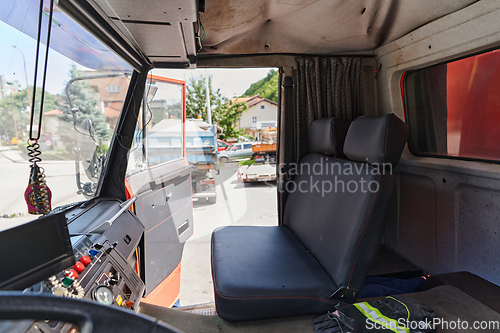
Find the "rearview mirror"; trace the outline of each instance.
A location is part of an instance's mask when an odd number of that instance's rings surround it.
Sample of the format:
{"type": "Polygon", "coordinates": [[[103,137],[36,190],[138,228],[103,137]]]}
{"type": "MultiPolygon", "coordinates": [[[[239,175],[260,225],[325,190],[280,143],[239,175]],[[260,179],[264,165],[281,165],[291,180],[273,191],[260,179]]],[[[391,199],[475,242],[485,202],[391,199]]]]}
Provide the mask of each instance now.
{"type": "Polygon", "coordinates": [[[97,154],[97,147],[94,136],[94,129],[91,119],[85,119],[80,123],[78,133],[78,137],[80,152],[80,156],[81,162],[87,176],[91,181],[96,182],[98,181],[101,167],[100,159],[97,154]]]}

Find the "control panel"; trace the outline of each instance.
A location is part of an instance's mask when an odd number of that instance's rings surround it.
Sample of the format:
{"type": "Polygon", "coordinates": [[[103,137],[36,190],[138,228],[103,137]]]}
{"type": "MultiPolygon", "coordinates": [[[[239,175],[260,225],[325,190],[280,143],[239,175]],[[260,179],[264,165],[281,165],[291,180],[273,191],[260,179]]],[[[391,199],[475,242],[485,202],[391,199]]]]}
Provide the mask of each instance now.
{"type": "MultiPolygon", "coordinates": [[[[145,289],[145,285],[134,269],[135,257],[135,250],[143,232],[143,226],[132,213],[121,211],[112,224],[101,233],[92,232],[95,225],[103,224],[101,220],[117,214],[120,208],[120,202],[113,200],[103,200],[92,205],[86,204],[67,211],[66,215],[75,262],[75,264],[44,280],[29,288],[31,292],[48,293],[58,297],[62,297],[88,300],[111,306],[121,307],[127,311],[137,311],[145,289]],[[95,210],[99,210],[99,214],[95,214],[95,210]]],[[[75,333],[79,331],[74,324],[56,321],[39,321],[29,322],[29,328],[20,331],[33,333],[44,332],[61,332],[75,333]]]]}
{"type": "MultiPolygon", "coordinates": [[[[76,263],[58,274],[52,276],[31,288],[34,291],[50,293],[58,297],[65,297],[79,299],[88,299],[105,305],[116,306],[136,312],[144,290],[144,284],[135,271],[116,250],[116,245],[105,241],[101,244],[92,242],[88,236],[80,236],[74,243],[73,247],[76,263]]],[[[77,332],[74,324],[54,321],[35,321],[27,332],[77,332]]]]}
{"type": "Polygon", "coordinates": [[[49,288],[51,293],[57,296],[69,297],[78,299],[85,298],[91,299],[107,305],[115,305],[125,307],[129,309],[136,310],[134,305],[139,302],[144,289],[144,285],[139,277],[132,268],[120,255],[115,249],[116,244],[110,244],[107,240],[102,244],[94,243],[87,237],[85,236],[78,240],[74,249],[76,263],[71,267],[58,274],[51,277],[45,282],[45,288],[49,288]]]}

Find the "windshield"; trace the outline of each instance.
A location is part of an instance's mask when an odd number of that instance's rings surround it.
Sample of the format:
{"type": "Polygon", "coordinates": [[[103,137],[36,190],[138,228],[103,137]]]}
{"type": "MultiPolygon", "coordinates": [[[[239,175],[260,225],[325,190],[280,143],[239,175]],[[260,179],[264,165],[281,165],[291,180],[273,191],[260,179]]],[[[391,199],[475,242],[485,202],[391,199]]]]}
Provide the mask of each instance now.
{"type": "MultiPolygon", "coordinates": [[[[34,112],[43,112],[39,142],[42,161],[38,164],[45,170],[46,182],[52,193],[52,207],[78,202],[95,196],[98,182],[111,139],[128,89],[132,68],[63,12],[56,1],[54,8],[47,73],[43,105],[40,105],[42,90],[42,73],[45,51],[44,44],[40,48],[40,55],[37,85],[33,85],[36,52],[39,2],[34,0],[20,0],[3,4],[0,13],[0,34],[2,42],[0,49],[0,152],[1,180],[5,189],[2,194],[0,217],[30,220],[23,196],[28,183],[30,166],[27,145],[30,129],[30,118],[32,94],[36,96],[34,112]]],[[[41,40],[45,43],[48,20],[49,1],[44,6],[41,40]]],[[[36,134],[39,126],[37,120],[32,130],[36,134]]]]}

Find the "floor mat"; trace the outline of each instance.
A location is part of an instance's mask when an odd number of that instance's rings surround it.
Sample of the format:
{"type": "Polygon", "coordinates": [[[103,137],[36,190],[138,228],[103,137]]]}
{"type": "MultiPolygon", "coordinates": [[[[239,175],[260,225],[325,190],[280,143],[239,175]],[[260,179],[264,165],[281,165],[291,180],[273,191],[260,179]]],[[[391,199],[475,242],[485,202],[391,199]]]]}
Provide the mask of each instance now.
{"type": "Polygon", "coordinates": [[[211,303],[189,306],[178,307],[177,310],[180,310],[185,312],[194,313],[199,315],[210,316],[217,315],[215,308],[215,304],[216,303],[212,302],[211,303]]]}
{"type": "MultiPolygon", "coordinates": [[[[319,316],[304,316],[243,322],[227,322],[216,315],[210,316],[193,313],[146,304],[141,304],[139,312],[159,319],[185,332],[240,332],[245,333],[256,332],[260,333],[275,332],[314,332],[313,326],[314,320],[319,316]]],[[[433,309],[441,320],[449,324],[440,326],[437,332],[496,332],[500,330],[495,328],[485,329],[473,329],[474,322],[486,322],[500,325],[500,314],[470,296],[454,286],[445,285],[433,288],[423,292],[413,293],[404,295],[418,301],[433,309]],[[460,323],[460,327],[455,326],[460,323]]]]}
{"type": "Polygon", "coordinates": [[[141,304],[139,310],[140,313],[159,319],[180,330],[186,333],[199,333],[197,332],[214,333],[234,332],[243,333],[264,333],[285,332],[296,333],[309,332],[314,333],[313,323],[318,316],[314,315],[310,316],[302,316],[243,322],[229,322],[224,320],[217,315],[209,316],[186,312],[175,309],[164,308],[148,304],[141,304]]]}
{"type": "Polygon", "coordinates": [[[456,272],[452,273],[449,273],[430,276],[423,284],[421,291],[424,291],[440,285],[450,285],[454,286],[481,302],[495,311],[500,313],[500,287],[470,272],[456,272]]]}
{"type": "Polygon", "coordinates": [[[454,286],[444,285],[422,292],[407,294],[404,296],[412,298],[424,304],[433,309],[441,320],[448,322],[448,325],[441,325],[437,332],[500,332],[500,326],[490,326],[489,329],[474,329],[474,323],[485,323],[491,325],[500,325],[500,314],[473,298],[454,286]],[[456,326],[460,319],[460,327],[456,326]]]}

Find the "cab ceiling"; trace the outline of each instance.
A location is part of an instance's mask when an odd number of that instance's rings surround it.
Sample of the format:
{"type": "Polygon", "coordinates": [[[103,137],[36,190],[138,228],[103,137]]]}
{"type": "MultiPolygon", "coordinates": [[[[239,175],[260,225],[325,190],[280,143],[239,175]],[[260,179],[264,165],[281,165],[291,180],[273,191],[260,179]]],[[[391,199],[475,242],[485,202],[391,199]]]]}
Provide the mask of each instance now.
{"type": "Polygon", "coordinates": [[[105,17],[126,40],[148,59],[154,66],[188,67],[196,61],[195,29],[198,19],[198,0],[86,0],[89,4],[105,17]]]}
{"type": "Polygon", "coordinates": [[[280,53],[326,55],[363,51],[371,51],[404,35],[427,23],[472,4],[478,0],[318,0],[207,0],[205,13],[201,15],[201,21],[206,33],[206,38],[203,43],[202,54],[253,54],[280,53]]]}
{"type": "Polygon", "coordinates": [[[89,0],[85,0],[103,15],[127,41],[158,67],[187,67],[194,64],[197,57],[207,59],[219,55],[291,54],[334,55],[354,53],[372,55],[376,48],[399,38],[425,24],[470,5],[479,0],[280,0],[205,0],[89,0]],[[201,38],[202,49],[198,51],[198,42],[201,38]]]}

